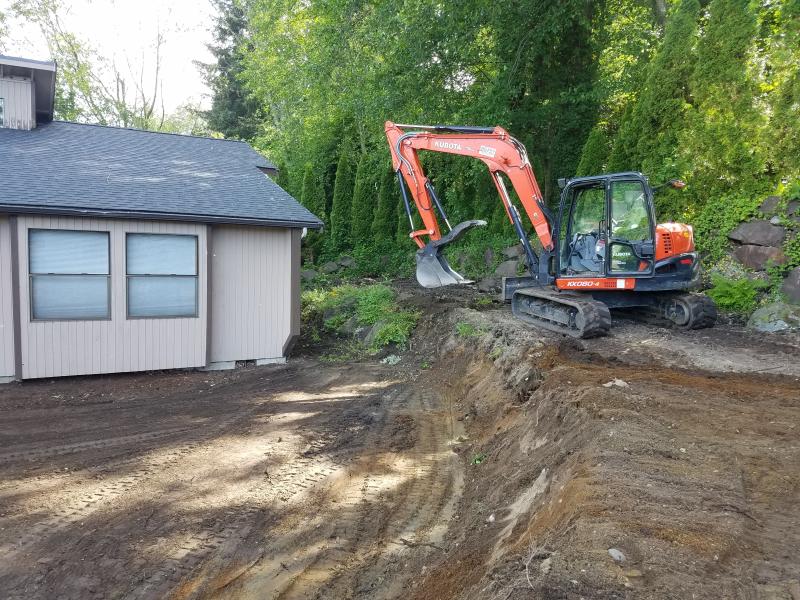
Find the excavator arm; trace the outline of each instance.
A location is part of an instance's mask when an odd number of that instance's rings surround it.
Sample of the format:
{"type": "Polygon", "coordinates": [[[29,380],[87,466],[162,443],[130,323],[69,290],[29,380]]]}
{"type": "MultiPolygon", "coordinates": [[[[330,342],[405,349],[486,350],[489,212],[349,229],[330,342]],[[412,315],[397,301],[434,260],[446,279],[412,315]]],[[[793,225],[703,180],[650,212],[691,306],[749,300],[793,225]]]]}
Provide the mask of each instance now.
{"type": "Polygon", "coordinates": [[[400,184],[411,229],[410,237],[420,249],[417,254],[417,278],[424,287],[434,287],[467,281],[452,270],[440,253],[444,247],[474,226],[485,225],[485,221],[469,221],[452,226],[418,158],[418,151],[440,152],[476,158],[487,166],[504,206],[507,215],[514,226],[532,267],[537,261],[518,211],[512,202],[501,174],[508,178],[519,198],[525,212],[545,250],[552,251],[554,246],[552,225],[540,190],[523,145],[501,127],[492,128],[404,125],[386,122],[385,130],[392,156],[393,166],[400,184]],[[415,230],[409,198],[409,192],[423,223],[423,228],[415,230]],[[443,237],[437,214],[443,219],[448,231],[443,237]]]}

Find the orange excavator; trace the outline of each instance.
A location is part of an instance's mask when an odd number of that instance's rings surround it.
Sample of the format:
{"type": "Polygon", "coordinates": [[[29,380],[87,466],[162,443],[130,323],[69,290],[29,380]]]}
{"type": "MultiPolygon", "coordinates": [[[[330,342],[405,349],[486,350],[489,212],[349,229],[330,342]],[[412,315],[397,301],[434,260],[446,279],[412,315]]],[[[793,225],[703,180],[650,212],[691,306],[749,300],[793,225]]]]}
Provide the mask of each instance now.
{"type": "MultiPolygon", "coordinates": [[[[636,309],[685,329],[711,327],[716,319],[716,307],[708,296],[690,292],[696,285],[700,269],[691,226],[677,223],[656,223],[652,197],[659,187],[653,188],[642,173],[626,172],[557,180],[561,191],[558,213],[554,216],[546,205],[527,156],[526,148],[501,127],[484,127],[405,125],[386,122],[385,130],[411,229],[409,238],[417,244],[417,280],[423,287],[434,288],[446,285],[473,283],[452,269],[441,251],[472,228],[487,224],[483,220],[469,220],[452,226],[438,197],[419,160],[418,151],[431,151],[477,158],[486,165],[522,247],[528,274],[503,278],[502,298],[511,302],[513,315],[543,328],[583,339],[607,334],[611,325],[610,308],[636,309]],[[505,179],[511,183],[541,247],[535,251],[526,225],[506,186],[505,179]],[[416,230],[411,200],[424,226],[416,230]],[[443,220],[448,232],[441,233],[438,217],[443,220]]],[[[678,189],[686,185],[677,179],[664,184],[678,189]]]]}

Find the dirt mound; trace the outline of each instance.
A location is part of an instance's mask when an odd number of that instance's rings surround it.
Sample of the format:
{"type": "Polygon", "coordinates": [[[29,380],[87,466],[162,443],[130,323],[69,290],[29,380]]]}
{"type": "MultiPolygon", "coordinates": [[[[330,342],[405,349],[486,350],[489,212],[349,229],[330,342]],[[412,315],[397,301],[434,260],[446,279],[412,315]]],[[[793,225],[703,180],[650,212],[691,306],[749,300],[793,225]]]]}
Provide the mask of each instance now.
{"type": "Polygon", "coordinates": [[[450,549],[427,574],[415,590],[415,598],[706,598],[800,598],[800,503],[800,430],[800,397],[797,379],[787,375],[733,375],[663,366],[638,356],[634,364],[626,363],[624,354],[598,355],[603,342],[566,341],[508,321],[502,313],[456,310],[438,325],[454,332],[439,345],[440,358],[428,382],[445,391],[467,426],[468,437],[459,450],[467,473],[464,495],[447,538],[450,549]]]}

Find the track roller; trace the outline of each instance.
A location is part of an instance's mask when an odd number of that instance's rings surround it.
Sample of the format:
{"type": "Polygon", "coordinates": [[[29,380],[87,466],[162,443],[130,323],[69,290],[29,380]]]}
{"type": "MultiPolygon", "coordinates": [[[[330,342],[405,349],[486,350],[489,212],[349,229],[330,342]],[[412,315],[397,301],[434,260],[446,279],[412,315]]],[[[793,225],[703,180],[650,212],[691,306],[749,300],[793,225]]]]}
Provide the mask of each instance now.
{"type": "Polygon", "coordinates": [[[717,316],[716,306],[711,298],[702,294],[681,293],[666,295],[660,303],[661,316],[669,320],[676,326],[683,329],[699,329],[711,327],[715,324],[717,316]]]}
{"type": "Polygon", "coordinates": [[[516,289],[511,300],[513,314],[520,319],[545,329],[578,338],[592,338],[606,335],[611,327],[611,318],[609,309],[604,303],[587,297],[555,292],[535,287],[516,289]]]}

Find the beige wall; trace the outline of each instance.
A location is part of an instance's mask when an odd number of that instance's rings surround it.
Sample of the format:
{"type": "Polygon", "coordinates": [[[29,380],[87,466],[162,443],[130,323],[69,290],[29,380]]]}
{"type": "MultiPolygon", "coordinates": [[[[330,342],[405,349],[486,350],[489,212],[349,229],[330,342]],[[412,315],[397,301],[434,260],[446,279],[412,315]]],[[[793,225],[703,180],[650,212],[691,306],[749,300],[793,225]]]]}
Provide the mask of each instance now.
{"type": "Polygon", "coordinates": [[[214,226],[212,230],[211,250],[212,254],[211,271],[211,341],[210,362],[221,362],[284,357],[285,342],[299,329],[299,253],[299,230],[236,226],[214,226]]]}
{"type": "Polygon", "coordinates": [[[11,248],[9,218],[0,215],[0,378],[14,377],[15,371],[14,344],[13,330],[14,326],[13,317],[12,272],[11,248]]]}
{"type": "MultiPolygon", "coordinates": [[[[204,366],[206,362],[207,297],[206,292],[206,226],[201,224],[187,224],[167,222],[38,216],[20,216],[18,220],[22,377],[29,378],[136,371],[204,366]],[[29,228],[44,228],[109,231],[111,247],[111,319],[90,321],[30,321],[28,258],[28,233],[29,228]],[[198,236],[199,290],[198,318],[127,319],[126,314],[125,232],[190,234],[198,236]]],[[[4,318],[4,304],[0,304],[0,317],[4,318]]],[[[2,290],[11,288],[3,278],[2,290]]],[[[0,278],[5,276],[0,264],[0,278]]]]}

